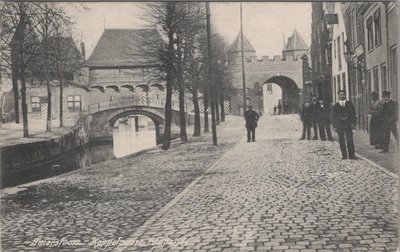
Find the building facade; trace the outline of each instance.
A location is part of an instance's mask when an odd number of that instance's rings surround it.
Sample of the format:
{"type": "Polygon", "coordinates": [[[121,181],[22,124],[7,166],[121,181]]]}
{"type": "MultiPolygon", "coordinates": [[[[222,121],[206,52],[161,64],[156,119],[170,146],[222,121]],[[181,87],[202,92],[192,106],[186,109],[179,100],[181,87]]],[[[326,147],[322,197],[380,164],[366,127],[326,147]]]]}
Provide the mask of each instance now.
{"type": "Polygon", "coordinates": [[[334,3],[313,2],[312,5],[312,37],[311,44],[312,80],[312,84],[317,91],[317,95],[319,99],[323,99],[327,103],[332,103],[332,88],[331,83],[332,69],[331,64],[332,28],[327,26],[336,23],[336,19],[332,16],[334,7],[334,3]]]}
{"type": "Polygon", "coordinates": [[[346,28],[345,25],[343,12],[344,6],[341,2],[335,2],[334,5],[334,13],[337,17],[337,23],[331,25],[332,29],[332,44],[331,48],[332,64],[332,102],[334,103],[338,101],[338,94],[337,94],[339,90],[346,90],[346,99],[349,99],[350,96],[349,87],[351,84],[348,80],[349,73],[348,69],[348,63],[346,62],[345,53],[346,49],[345,47],[345,43],[347,40],[346,28]]]}

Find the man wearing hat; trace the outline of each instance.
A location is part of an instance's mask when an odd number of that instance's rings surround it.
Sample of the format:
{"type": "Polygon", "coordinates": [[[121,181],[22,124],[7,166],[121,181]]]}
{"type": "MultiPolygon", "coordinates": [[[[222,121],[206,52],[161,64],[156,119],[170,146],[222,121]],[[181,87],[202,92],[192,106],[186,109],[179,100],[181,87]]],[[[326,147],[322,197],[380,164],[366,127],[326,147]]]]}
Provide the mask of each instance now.
{"type": "Polygon", "coordinates": [[[398,107],[397,103],[391,99],[390,94],[391,96],[391,92],[387,91],[382,92],[383,102],[383,108],[382,113],[383,123],[382,127],[383,133],[382,131],[383,138],[382,151],[379,153],[387,153],[389,150],[390,137],[390,133],[391,131],[396,140],[397,146],[398,144],[397,124],[398,116],[398,110],[397,112],[398,107]]]}
{"type": "Polygon", "coordinates": [[[255,129],[257,126],[257,122],[259,118],[259,115],[253,109],[252,105],[249,105],[247,110],[244,115],[246,121],[247,135],[247,142],[253,141],[254,143],[255,141],[255,129]]]}
{"type": "Polygon", "coordinates": [[[348,158],[356,160],[355,153],[354,142],[353,138],[353,134],[352,130],[356,122],[356,115],[354,106],[351,101],[346,101],[346,91],[341,89],[338,93],[339,97],[339,101],[335,104],[333,110],[334,128],[338,135],[339,142],[342,155],[342,159],[346,159],[348,158]]]}

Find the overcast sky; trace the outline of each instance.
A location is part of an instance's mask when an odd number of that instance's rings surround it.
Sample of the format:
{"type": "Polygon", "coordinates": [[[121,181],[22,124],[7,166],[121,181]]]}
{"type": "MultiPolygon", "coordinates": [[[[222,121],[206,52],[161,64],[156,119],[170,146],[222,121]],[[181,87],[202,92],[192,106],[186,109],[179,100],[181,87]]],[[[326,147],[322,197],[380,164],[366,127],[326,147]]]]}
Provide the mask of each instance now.
{"type": "MultiPolygon", "coordinates": [[[[286,40],[293,33],[295,29],[300,33],[307,44],[310,45],[311,33],[311,3],[294,3],[270,2],[259,3],[243,3],[243,19],[244,33],[249,39],[255,49],[258,56],[266,55],[271,56],[276,55],[280,55],[283,47],[283,36],[286,40]]],[[[86,46],[86,57],[90,56],[104,29],[104,28],[142,28],[147,24],[143,20],[143,10],[140,3],[114,3],[98,2],[96,3],[85,3],[86,10],[75,5],[77,4],[66,4],[68,14],[72,15],[76,22],[76,32],[78,40],[82,39],[86,46]]],[[[238,33],[240,28],[240,3],[210,3],[211,11],[212,23],[220,34],[230,43],[234,40],[238,33]]]]}

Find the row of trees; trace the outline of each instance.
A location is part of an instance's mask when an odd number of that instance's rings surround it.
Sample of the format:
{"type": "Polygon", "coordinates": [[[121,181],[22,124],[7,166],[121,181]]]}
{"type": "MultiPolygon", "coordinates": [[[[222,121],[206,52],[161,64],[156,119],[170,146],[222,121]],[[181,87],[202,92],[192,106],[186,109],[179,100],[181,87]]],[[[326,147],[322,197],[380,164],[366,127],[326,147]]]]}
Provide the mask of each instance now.
{"type": "Polygon", "coordinates": [[[203,93],[204,115],[204,133],[209,131],[208,111],[210,103],[212,119],[214,145],[217,145],[216,130],[215,124],[225,120],[223,97],[232,91],[231,84],[231,76],[227,64],[227,45],[221,36],[210,28],[209,15],[205,3],[185,2],[160,2],[147,4],[146,18],[150,18],[149,22],[164,34],[166,43],[154,50],[161,62],[160,77],[166,84],[165,125],[163,149],[169,149],[171,140],[172,98],[172,90],[178,90],[180,118],[180,135],[183,142],[187,141],[185,109],[185,96],[190,92],[194,107],[195,119],[193,136],[200,136],[201,132],[199,100],[198,94],[203,93]]]}
{"type": "Polygon", "coordinates": [[[29,137],[27,98],[27,82],[31,85],[37,84],[46,86],[47,92],[47,103],[48,107],[46,125],[46,131],[51,131],[52,99],[52,91],[51,87],[55,84],[59,86],[60,92],[60,127],[63,127],[63,87],[65,80],[65,73],[70,73],[79,68],[82,60],[72,39],[72,29],[73,23],[60,4],[49,2],[5,2],[0,4],[0,24],[1,28],[0,41],[2,51],[1,55],[0,66],[3,76],[11,76],[14,96],[15,117],[16,123],[20,123],[20,116],[19,100],[21,100],[22,117],[23,127],[23,137],[29,137]]]}

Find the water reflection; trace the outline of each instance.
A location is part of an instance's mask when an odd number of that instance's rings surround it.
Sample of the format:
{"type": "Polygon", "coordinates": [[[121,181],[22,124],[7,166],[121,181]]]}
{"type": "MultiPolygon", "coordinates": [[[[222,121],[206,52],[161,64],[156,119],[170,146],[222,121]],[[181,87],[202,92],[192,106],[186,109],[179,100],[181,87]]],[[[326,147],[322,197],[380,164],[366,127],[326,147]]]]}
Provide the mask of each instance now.
{"type": "Polygon", "coordinates": [[[113,131],[113,146],[114,154],[116,158],[122,157],[148,148],[156,146],[156,133],[155,126],[152,120],[145,116],[132,116],[130,117],[125,117],[118,120],[114,126],[113,131]]]}

